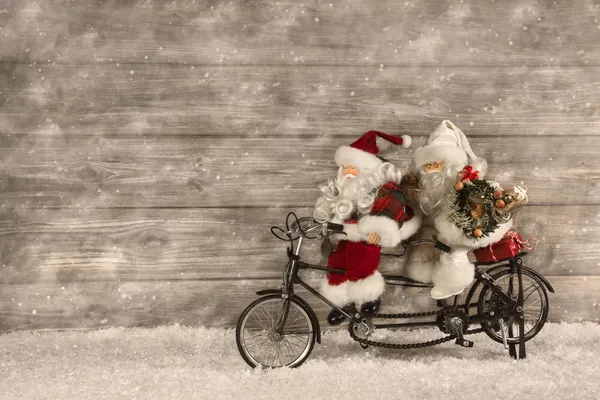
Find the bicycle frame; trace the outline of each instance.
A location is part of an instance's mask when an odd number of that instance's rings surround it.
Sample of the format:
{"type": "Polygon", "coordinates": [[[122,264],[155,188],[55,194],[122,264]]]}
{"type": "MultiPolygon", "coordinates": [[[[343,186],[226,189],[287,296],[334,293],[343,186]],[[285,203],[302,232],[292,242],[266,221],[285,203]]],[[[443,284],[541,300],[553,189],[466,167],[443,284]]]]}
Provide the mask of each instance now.
{"type": "MultiPolygon", "coordinates": [[[[491,263],[475,263],[473,281],[463,304],[458,304],[459,296],[437,301],[437,307],[429,311],[368,314],[348,305],[337,305],[301,278],[299,271],[306,269],[317,270],[327,273],[346,274],[345,270],[307,263],[301,260],[300,253],[305,239],[328,239],[331,234],[344,232],[345,225],[331,222],[318,223],[311,217],[299,218],[291,211],[286,218],[285,229],[273,225],[270,232],[281,240],[290,242],[287,251],[288,259],[279,289],[260,290],[256,294],[267,297],[258,299],[245,310],[238,322],[236,337],[241,354],[249,365],[256,366],[256,360],[250,362],[244,354],[243,331],[249,313],[253,312],[254,308],[266,301],[271,301],[274,295],[281,298],[281,309],[269,311],[272,325],[264,335],[273,342],[280,340],[286,335],[285,329],[293,304],[303,309],[304,317],[309,319],[309,335],[314,335],[319,344],[321,331],[318,319],[312,307],[301,297],[295,294],[295,285],[299,285],[312,295],[347,319],[350,336],[364,348],[371,346],[399,349],[419,348],[436,345],[455,339],[455,344],[465,347],[472,347],[474,342],[467,340],[466,335],[484,332],[493,340],[504,344],[513,358],[525,358],[525,342],[537,334],[546,322],[548,314],[547,291],[555,292],[549,282],[534,270],[523,266],[522,256],[527,253],[520,253],[510,258],[491,263]],[[434,326],[446,333],[446,337],[427,342],[402,344],[369,340],[374,328],[405,328],[434,326]],[[540,315],[531,319],[529,314],[525,314],[524,305],[533,292],[540,298],[540,315]],[[434,321],[402,322],[413,318],[433,317],[434,321]],[[534,325],[525,332],[525,318],[534,320],[534,325]],[[374,324],[374,321],[386,322],[383,320],[402,320],[398,323],[374,324]],[[526,289],[522,286],[525,279],[531,285],[526,289]],[[533,287],[533,291],[524,298],[524,292],[533,287]],[[476,329],[469,329],[470,325],[482,325],[476,329]],[[471,311],[476,306],[476,313],[471,311]]],[[[403,276],[391,275],[382,275],[386,285],[426,288],[433,288],[432,284],[425,284],[403,276]]],[[[421,239],[402,243],[403,247],[427,243],[444,252],[452,252],[451,247],[436,240],[421,239]]],[[[399,257],[405,254],[387,254],[399,257]]],[[[327,254],[333,250],[328,245],[327,254]]]]}
{"type": "MultiPolygon", "coordinates": [[[[304,237],[300,236],[294,249],[293,242],[288,251],[288,263],[283,273],[283,280],[280,288],[283,301],[280,315],[274,331],[278,333],[282,333],[289,311],[290,299],[294,294],[294,285],[298,284],[331,308],[339,311],[351,321],[358,322],[362,317],[360,313],[352,315],[336,305],[299,277],[298,272],[303,269],[319,270],[330,273],[345,274],[344,270],[306,263],[300,260],[300,253],[304,237]]],[[[479,284],[486,286],[506,304],[505,315],[499,317],[508,317],[515,314],[520,299],[522,307],[522,298],[514,299],[500,288],[489,274],[479,269],[479,264],[475,266],[475,281],[472,285],[472,289],[479,284]]],[[[437,326],[439,321],[424,321],[420,322],[407,322],[388,324],[374,324],[374,328],[400,328],[437,326]]],[[[383,275],[384,280],[399,280],[405,282],[395,285],[427,288],[432,286],[402,277],[387,275],[383,275]]],[[[456,305],[457,295],[454,299],[454,305],[464,309],[469,315],[469,309],[478,304],[469,302],[475,291],[471,290],[464,305],[456,305]]],[[[470,323],[482,323],[490,320],[488,316],[476,314],[468,317],[470,323]]],[[[510,261],[510,265],[516,267],[520,277],[520,256],[526,253],[521,253],[510,261]]],[[[319,227],[311,227],[311,231],[319,227]]]]}

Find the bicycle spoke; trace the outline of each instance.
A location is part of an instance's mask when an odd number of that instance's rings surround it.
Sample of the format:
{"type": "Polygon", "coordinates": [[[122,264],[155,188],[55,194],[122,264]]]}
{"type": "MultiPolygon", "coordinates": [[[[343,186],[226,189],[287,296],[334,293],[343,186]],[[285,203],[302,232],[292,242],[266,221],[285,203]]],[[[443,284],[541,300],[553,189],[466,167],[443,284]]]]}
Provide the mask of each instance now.
{"type": "MultiPolygon", "coordinates": [[[[274,328],[277,322],[276,319],[273,317],[275,316],[277,311],[276,310],[275,308],[276,302],[272,302],[271,305],[271,312],[269,315],[271,319],[271,326],[274,328]]],[[[278,313],[277,315],[279,315],[278,313]]]]}
{"type": "Polygon", "coordinates": [[[289,339],[291,340],[293,339],[294,341],[289,341],[290,344],[293,345],[297,346],[298,348],[302,348],[307,345],[307,340],[302,340],[301,338],[295,337],[291,336],[293,337],[288,336],[289,339]]]}
{"type": "Polygon", "coordinates": [[[541,303],[541,298],[539,298],[534,301],[528,304],[528,307],[530,307],[538,303],[541,303]]]}
{"type": "Polygon", "coordinates": [[[267,362],[270,360],[271,360],[272,355],[273,343],[273,341],[270,346],[265,350],[264,359],[265,363],[268,363],[265,365],[271,366],[272,364],[267,362]]]}
{"type": "Polygon", "coordinates": [[[264,309],[260,309],[261,312],[265,319],[267,324],[268,324],[270,320],[270,327],[272,328],[274,325],[273,319],[271,314],[266,310],[264,309]]]}
{"type": "Polygon", "coordinates": [[[246,349],[251,349],[249,350],[260,348],[268,344],[269,340],[268,336],[267,338],[263,338],[262,341],[260,338],[253,341],[248,341],[244,340],[245,345],[246,349]]]}
{"type": "Polygon", "coordinates": [[[289,339],[290,340],[294,340],[300,343],[305,344],[308,340],[304,336],[292,335],[286,335],[285,337],[289,339]]]}
{"type": "Polygon", "coordinates": [[[281,362],[279,359],[278,344],[278,342],[275,342],[273,348],[273,358],[272,356],[273,363],[270,365],[274,367],[277,366],[278,361],[280,366],[281,362]]]}
{"type": "Polygon", "coordinates": [[[307,331],[309,332],[300,333],[294,332],[289,332],[285,334],[288,336],[293,337],[304,338],[313,333],[311,332],[313,331],[307,331]]]}
{"type": "Polygon", "coordinates": [[[303,351],[305,347],[305,344],[301,345],[297,343],[291,342],[287,342],[291,345],[289,346],[292,346],[300,350],[301,351],[303,351]]]}
{"type": "Polygon", "coordinates": [[[263,336],[269,332],[265,329],[259,328],[261,329],[244,329],[244,337],[251,338],[253,338],[259,336],[263,336]]]}
{"type": "Polygon", "coordinates": [[[283,341],[286,347],[285,347],[287,350],[289,360],[290,358],[290,363],[294,361],[294,356],[293,349],[290,344],[285,337],[281,340],[283,341]]]}
{"type": "Polygon", "coordinates": [[[288,326],[292,326],[296,321],[304,317],[303,316],[301,313],[299,316],[296,315],[300,313],[298,313],[297,309],[293,308],[294,309],[290,309],[290,311],[288,315],[288,318],[286,323],[288,326]]]}
{"type": "Polygon", "coordinates": [[[259,335],[249,336],[245,334],[244,335],[244,342],[249,343],[254,342],[254,341],[263,339],[266,337],[268,340],[268,336],[263,335],[259,335]]]}
{"type": "Polygon", "coordinates": [[[535,324],[536,323],[528,323],[526,320],[525,325],[525,332],[529,332],[530,331],[534,328],[535,324]]]}
{"type": "MultiPolygon", "coordinates": [[[[529,287],[534,287],[535,290],[530,293],[526,296],[525,295],[524,297],[524,302],[532,295],[537,292],[538,288],[536,286],[533,285],[529,287]]],[[[524,296],[525,294],[526,292],[524,289],[524,296]]]]}
{"type": "Polygon", "coordinates": [[[304,331],[305,330],[294,330],[288,331],[290,330],[284,330],[282,334],[289,335],[304,336],[312,334],[312,331],[308,330],[304,331]]]}
{"type": "MultiPolygon", "coordinates": [[[[287,326],[293,326],[295,322],[300,320],[304,318],[304,316],[300,315],[299,317],[294,320],[290,323],[286,323],[287,326]]],[[[288,320],[289,322],[289,319],[288,320]]]]}
{"type": "Polygon", "coordinates": [[[269,339],[268,337],[262,341],[261,342],[250,345],[251,346],[246,345],[246,349],[250,349],[263,344],[268,341],[269,341],[269,339]]]}
{"type": "Polygon", "coordinates": [[[525,321],[535,321],[539,320],[539,317],[534,317],[530,314],[524,312],[523,314],[524,314],[525,321]]]}
{"type": "Polygon", "coordinates": [[[280,357],[281,355],[281,351],[280,353],[281,345],[280,347],[281,342],[277,342],[275,349],[276,347],[277,360],[279,364],[279,366],[282,366],[283,364],[280,357]]]}
{"type": "Polygon", "coordinates": [[[251,316],[256,323],[258,323],[263,329],[268,331],[268,329],[266,325],[261,321],[263,320],[258,318],[260,318],[257,313],[253,313],[251,316]]]}

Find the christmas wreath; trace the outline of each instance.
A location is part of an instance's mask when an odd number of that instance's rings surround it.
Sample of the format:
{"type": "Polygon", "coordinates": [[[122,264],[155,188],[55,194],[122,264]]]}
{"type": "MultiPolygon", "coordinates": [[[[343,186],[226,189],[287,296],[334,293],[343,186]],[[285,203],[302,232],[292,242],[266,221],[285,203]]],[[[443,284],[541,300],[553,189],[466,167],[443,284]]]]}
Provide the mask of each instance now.
{"type": "Polygon", "coordinates": [[[508,221],[512,217],[505,202],[502,198],[504,194],[501,188],[485,180],[471,180],[467,179],[456,184],[455,191],[451,192],[449,200],[452,211],[447,218],[462,230],[467,237],[476,238],[486,237],[497,229],[499,225],[508,221]]]}

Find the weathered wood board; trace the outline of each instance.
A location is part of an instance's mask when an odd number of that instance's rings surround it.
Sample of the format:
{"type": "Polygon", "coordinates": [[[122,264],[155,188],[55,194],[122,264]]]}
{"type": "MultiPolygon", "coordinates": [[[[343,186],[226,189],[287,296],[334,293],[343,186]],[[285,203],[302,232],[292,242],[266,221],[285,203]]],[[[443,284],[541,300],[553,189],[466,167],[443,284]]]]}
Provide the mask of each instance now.
{"type": "MultiPolygon", "coordinates": [[[[69,284],[88,281],[117,280],[126,281],[278,278],[287,260],[285,250],[288,243],[277,240],[269,231],[270,226],[285,226],[285,217],[290,210],[281,208],[227,209],[132,209],[35,209],[3,216],[4,221],[0,226],[0,259],[3,270],[2,278],[5,283],[51,283],[69,284]]],[[[546,275],[600,275],[600,255],[596,239],[600,234],[600,207],[569,207],[538,206],[525,208],[516,216],[516,229],[526,239],[532,237],[539,239],[538,247],[527,256],[526,264],[546,275]]],[[[305,241],[302,253],[303,260],[317,264],[325,264],[320,255],[320,241],[305,241]]],[[[404,259],[390,256],[383,259],[381,269],[386,272],[401,273],[404,259]]],[[[293,209],[300,216],[310,215],[310,208],[293,209]]],[[[403,249],[385,250],[399,255],[403,249]]]]}
{"type": "MultiPolygon", "coordinates": [[[[0,3],[0,302],[0,330],[31,329],[72,329],[181,323],[193,325],[232,326],[257,289],[276,286],[285,258],[285,244],[270,236],[269,226],[282,225],[289,210],[309,216],[321,183],[334,173],[333,152],[369,129],[414,136],[413,149],[423,144],[440,120],[450,119],[465,131],[476,154],[489,160],[489,177],[506,184],[527,184],[532,203],[518,214],[516,229],[526,238],[537,237],[539,246],[525,262],[548,277],[558,290],[551,298],[551,321],[599,320],[600,122],[600,48],[598,44],[600,5],[588,0],[455,2],[448,0],[397,2],[388,0],[314,1],[131,0],[121,1],[11,0],[0,3]]],[[[432,305],[428,296],[395,289],[386,293],[384,305],[423,310],[432,305]]],[[[402,169],[410,164],[412,150],[400,149],[387,157],[402,169]]],[[[380,266],[383,272],[401,273],[402,259],[389,257],[380,266]]],[[[306,246],[305,259],[319,263],[318,242],[306,246]]],[[[327,310],[313,301],[322,320],[327,310]]]]}
{"type": "MultiPolygon", "coordinates": [[[[77,283],[70,285],[51,284],[9,285],[3,288],[3,304],[0,321],[0,330],[39,329],[85,329],[112,326],[154,326],[163,324],[206,325],[229,327],[234,326],[243,309],[258,297],[254,291],[265,289],[275,289],[280,282],[276,280],[239,280],[128,282],[110,281],[77,283]]],[[[600,321],[600,277],[556,276],[548,278],[556,290],[555,294],[549,293],[550,311],[549,320],[576,322],[584,320],[600,321]]],[[[400,288],[392,287],[387,289],[383,298],[382,312],[424,311],[435,309],[435,304],[426,290],[414,294],[400,288]]],[[[315,308],[323,328],[328,328],[325,320],[328,310],[320,301],[301,290],[299,294],[315,308]]],[[[318,288],[318,281],[309,281],[318,288]]]]}
{"type": "MultiPolygon", "coordinates": [[[[334,137],[282,138],[242,138],[228,137],[200,138],[189,136],[122,136],[110,137],[61,134],[55,135],[13,135],[0,139],[0,156],[5,161],[0,168],[0,199],[6,207],[66,207],[89,208],[124,207],[261,207],[278,206],[283,208],[313,206],[319,192],[318,185],[335,176],[336,170],[333,155],[337,147],[350,144],[352,139],[334,137]]],[[[488,177],[508,186],[523,183],[527,185],[532,204],[581,205],[600,205],[600,135],[579,138],[514,136],[509,139],[496,137],[475,137],[470,140],[473,150],[490,162],[488,177]]],[[[412,149],[399,148],[389,154],[389,160],[405,171],[411,163],[412,149]]],[[[426,142],[424,136],[414,139],[415,148],[426,142]]]]}
{"type": "Polygon", "coordinates": [[[4,63],[0,82],[4,88],[0,97],[5,115],[0,121],[0,130],[21,134],[52,135],[159,135],[228,136],[232,139],[273,135],[289,137],[312,135],[318,136],[339,135],[354,137],[360,132],[375,129],[397,133],[428,136],[433,126],[446,118],[451,119],[470,136],[498,136],[502,137],[552,135],[570,136],[597,135],[600,129],[600,84],[600,67],[550,67],[526,66],[504,67],[423,66],[405,67],[355,66],[257,67],[197,65],[96,63],[91,65],[36,64],[4,63]]]}
{"type": "Polygon", "coordinates": [[[600,65],[600,49],[597,45],[600,7],[596,2],[588,0],[554,1],[514,1],[456,2],[451,0],[377,1],[347,0],[313,1],[167,1],[163,0],[91,1],[48,0],[22,1],[13,0],[3,7],[7,12],[0,15],[7,44],[0,53],[3,60],[51,62],[82,64],[110,61],[159,64],[186,63],[245,65],[380,65],[455,65],[471,67],[477,65],[600,65]]]}

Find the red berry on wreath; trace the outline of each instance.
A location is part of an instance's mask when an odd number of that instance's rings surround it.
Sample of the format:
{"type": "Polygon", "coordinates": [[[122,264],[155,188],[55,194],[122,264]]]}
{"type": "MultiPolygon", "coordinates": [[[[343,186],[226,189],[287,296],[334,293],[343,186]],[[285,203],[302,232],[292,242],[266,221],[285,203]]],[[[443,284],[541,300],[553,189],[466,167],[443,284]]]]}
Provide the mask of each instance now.
{"type": "Polygon", "coordinates": [[[464,189],[464,185],[462,181],[461,183],[460,181],[455,184],[455,190],[460,191],[464,189]]]}
{"type": "Polygon", "coordinates": [[[501,190],[496,190],[494,193],[494,197],[497,199],[501,199],[503,196],[503,191],[501,190]]]}
{"type": "Polygon", "coordinates": [[[501,209],[505,208],[506,204],[504,200],[500,199],[497,199],[495,203],[496,207],[501,209]]]}
{"type": "Polygon", "coordinates": [[[478,238],[484,235],[483,234],[483,233],[481,229],[478,228],[473,231],[473,235],[478,238]]]}

